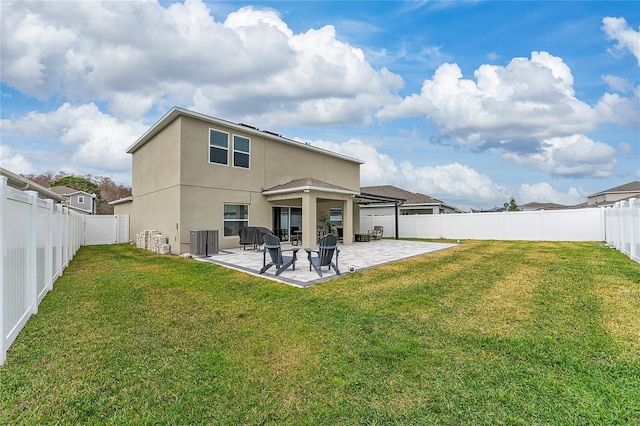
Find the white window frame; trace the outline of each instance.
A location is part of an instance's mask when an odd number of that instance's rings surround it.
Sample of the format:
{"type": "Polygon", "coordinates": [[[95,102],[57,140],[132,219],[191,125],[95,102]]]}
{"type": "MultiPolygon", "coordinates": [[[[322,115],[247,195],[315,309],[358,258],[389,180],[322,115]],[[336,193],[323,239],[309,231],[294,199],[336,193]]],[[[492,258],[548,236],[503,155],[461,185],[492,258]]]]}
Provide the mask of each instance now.
{"type": "Polygon", "coordinates": [[[85,197],[82,195],[78,195],[77,198],[77,203],[80,204],[84,204],[85,202],[85,197]]]}
{"type": "Polygon", "coordinates": [[[232,152],[232,167],[239,168],[247,170],[251,170],[251,139],[245,136],[234,134],[232,139],[233,143],[232,152]],[[235,156],[236,153],[247,155],[248,159],[248,163],[247,167],[236,165],[236,161],[235,156]],[[238,150],[236,148],[236,138],[240,138],[244,139],[248,141],[248,151],[238,150]]]}
{"type": "Polygon", "coordinates": [[[230,142],[229,133],[213,128],[209,128],[209,133],[208,140],[209,138],[207,157],[208,155],[208,163],[211,164],[223,166],[229,166],[229,156],[230,148],[229,146],[230,142]],[[226,148],[220,147],[222,146],[212,144],[212,137],[211,139],[212,132],[216,132],[221,134],[225,134],[227,139],[227,143],[226,148]],[[222,151],[226,151],[226,162],[222,163],[213,161],[212,162],[211,153],[212,148],[222,151]]]}
{"type": "MultiPolygon", "coordinates": [[[[250,204],[246,203],[241,203],[225,202],[223,205],[223,236],[230,238],[237,238],[238,234],[227,235],[225,231],[226,223],[231,222],[235,223],[242,222],[246,222],[245,226],[249,226],[250,208],[250,204]],[[246,206],[246,219],[229,219],[225,218],[225,206],[246,206]]],[[[239,227],[238,230],[241,228],[243,227],[239,227]]]]}

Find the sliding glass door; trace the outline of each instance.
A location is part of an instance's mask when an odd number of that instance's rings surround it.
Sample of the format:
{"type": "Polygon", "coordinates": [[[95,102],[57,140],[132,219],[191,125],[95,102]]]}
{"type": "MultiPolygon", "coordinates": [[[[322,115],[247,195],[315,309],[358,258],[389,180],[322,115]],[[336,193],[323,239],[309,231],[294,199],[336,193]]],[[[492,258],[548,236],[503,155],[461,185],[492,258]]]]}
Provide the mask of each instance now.
{"type": "Polygon", "coordinates": [[[273,232],[279,237],[281,241],[289,241],[293,231],[301,231],[302,215],[302,209],[298,207],[273,207],[273,232]]]}

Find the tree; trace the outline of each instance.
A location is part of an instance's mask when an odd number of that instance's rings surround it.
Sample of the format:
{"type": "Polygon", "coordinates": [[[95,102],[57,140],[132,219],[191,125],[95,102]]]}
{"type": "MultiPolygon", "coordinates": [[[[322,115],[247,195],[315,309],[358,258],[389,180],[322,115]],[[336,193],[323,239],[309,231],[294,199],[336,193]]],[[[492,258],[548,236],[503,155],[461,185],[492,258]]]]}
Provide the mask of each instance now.
{"type": "Polygon", "coordinates": [[[109,202],[130,196],[132,192],[131,187],[125,185],[117,184],[108,177],[101,176],[93,178],[90,174],[83,177],[75,176],[66,172],[61,171],[54,175],[52,171],[49,171],[39,175],[33,174],[22,175],[22,176],[47,188],[55,186],[66,186],[77,190],[81,190],[96,195],[97,209],[97,214],[113,214],[113,206],[109,205],[109,202]]]}
{"type": "Polygon", "coordinates": [[[90,194],[95,194],[97,199],[101,199],[100,190],[97,184],[93,183],[90,179],[92,178],[88,174],[86,178],[75,176],[66,176],[59,179],[55,180],[51,183],[51,186],[64,186],[89,193],[90,194]]]}
{"type": "Polygon", "coordinates": [[[516,202],[514,197],[511,197],[510,200],[509,204],[507,208],[507,211],[519,211],[520,209],[516,202]]]}

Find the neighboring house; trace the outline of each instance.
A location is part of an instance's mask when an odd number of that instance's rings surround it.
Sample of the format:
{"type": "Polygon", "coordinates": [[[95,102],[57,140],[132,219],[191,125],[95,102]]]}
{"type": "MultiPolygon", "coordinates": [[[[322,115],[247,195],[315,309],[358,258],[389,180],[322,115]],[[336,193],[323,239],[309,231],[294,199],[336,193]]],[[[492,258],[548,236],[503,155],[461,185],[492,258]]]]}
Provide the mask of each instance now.
{"type": "Polygon", "coordinates": [[[97,204],[96,195],[64,186],[56,186],[49,189],[53,192],[56,193],[64,198],[63,204],[73,210],[80,213],[87,214],[96,214],[97,210],[97,204]]]}
{"type": "Polygon", "coordinates": [[[640,181],[634,181],[626,184],[593,194],[588,196],[587,203],[588,207],[601,206],[612,206],[615,202],[632,198],[640,198],[640,181]]]}
{"type": "Polygon", "coordinates": [[[359,229],[358,197],[361,161],[242,124],[234,123],[180,108],[174,107],[156,123],[126,151],[132,155],[132,199],[113,202],[115,213],[130,213],[131,241],[142,230],[155,230],[168,237],[172,254],[189,253],[191,230],[218,230],[219,249],[239,247],[239,230],[246,225],[270,228],[284,240],[289,240],[292,227],[302,231],[302,248],[316,247],[318,218],[331,212],[334,218],[341,217],[345,244],[352,244],[354,229],[359,229]]]}
{"type": "MultiPolygon", "coordinates": [[[[381,186],[369,186],[360,188],[362,194],[369,194],[382,197],[387,197],[404,200],[398,207],[400,215],[435,214],[439,214],[460,213],[458,209],[439,200],[423,194],[410,192],[394,186],[387,185],[381,186]]],[[[360,205],[361,215],[365,216],[372,215],[391,215],[395,214],[396,203],[377,203],[376,204],[360,205]]]]}

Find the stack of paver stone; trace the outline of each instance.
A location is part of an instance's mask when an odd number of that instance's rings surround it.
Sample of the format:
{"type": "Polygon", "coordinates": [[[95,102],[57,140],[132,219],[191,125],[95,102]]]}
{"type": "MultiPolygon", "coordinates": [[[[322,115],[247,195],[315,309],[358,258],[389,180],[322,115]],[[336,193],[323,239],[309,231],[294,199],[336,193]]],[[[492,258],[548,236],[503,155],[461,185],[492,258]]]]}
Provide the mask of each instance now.
{"type": "Polygon", "coordinates": [[[144,230],[136,235],[136,247],[142,248],[161,254],[171,254],[171,249],[170,244],[168,244],[168,238],[155,230],[144,230]]]}

